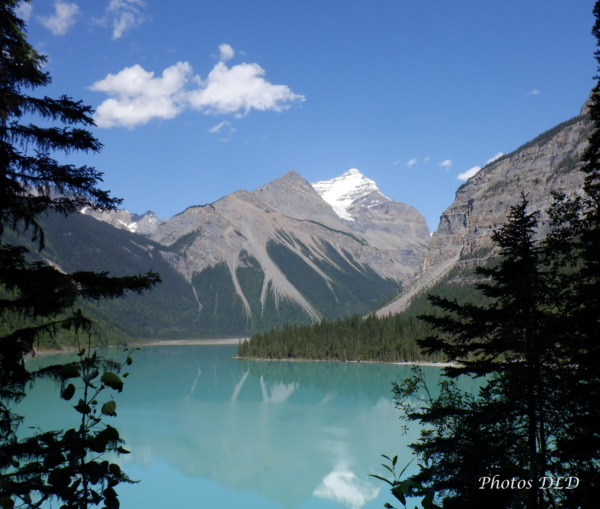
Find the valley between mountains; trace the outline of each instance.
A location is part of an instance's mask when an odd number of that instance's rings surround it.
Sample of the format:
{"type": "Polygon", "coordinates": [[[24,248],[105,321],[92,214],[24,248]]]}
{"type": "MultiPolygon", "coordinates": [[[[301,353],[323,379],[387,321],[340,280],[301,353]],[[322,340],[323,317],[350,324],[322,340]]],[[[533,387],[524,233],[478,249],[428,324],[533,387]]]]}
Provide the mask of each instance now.
{"type": "MultiPolygon", "coordinates": [[[[251,191],[239,190],[213,203],[191,206],[166,221],[153,213],[133,214],[123,210],[105,214],[85,209],[68,219],[51,215],[46,218],[47,246],[37,258],[68,272],[79,270],[107,270],[118,276],[152,270],[159,272],[163,281],[152,293],[88,305],[86,309],[103,327],[104,341],[117,342],[133,339],[164,339],[244,337],[288,323],[307,324],[376,311],[379,316],[404,311],[414,297],[443,280],[450,271],[484,262],[492,255],[490,234],[504,222],[510,206],[517,203],[521,192],[528,193],[531,207],[542,211],[540,237],[547,232],[548,222],[543,213],[551,201],[551,191],[578,192],[583,184],[579,161],[592,127],[585,102],[579,115],[555,127],[508,154],[492,162],[458,188],[454,202],[441,216],[437,230],[431,233],[422,215],[412,206],[389,199],[369,178],[354,168],[332,180],[310,183],[292,169],[277,179],[251,191]]],[[[18,241],[34,252],[36,248],[20,237],[18,241]]],[[[471,284],[463,278],[454,278],[453,284],[471,284]]]]}

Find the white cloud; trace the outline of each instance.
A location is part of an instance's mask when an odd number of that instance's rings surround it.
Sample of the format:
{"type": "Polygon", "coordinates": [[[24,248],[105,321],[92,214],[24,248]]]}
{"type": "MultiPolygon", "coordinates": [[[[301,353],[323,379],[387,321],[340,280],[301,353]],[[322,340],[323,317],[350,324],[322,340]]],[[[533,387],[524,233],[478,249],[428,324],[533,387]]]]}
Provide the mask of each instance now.
{"type": "Polygon", "coordinates": [[[481,166],[476,166],[463,173],[460,173],[457,177],[460,181],[465,181],[472,177],[481,170],[481,166]]]}
{"type": "Polygon", "coordinates": [[[397,165],[401,163],[401,160],[399,160],[395,161],[393,164],[392,162],[392,166],[393,166],[397,165]]]}
{"type": "Polygon", "coordinates": [[[231,122],[227,121],[222,121],[222,122],[215,126],[209,129],[209,132],[213,133],[217,133],[221,131],[221,129],[226,128],[228,129],[230,133],[232,132],[236,132],[236,129],[232,127],[231,122]]]}
{"type": "Polygon", "coordinates": [[[226,61],[234,57],[235,52],[232,47],[228,44],[222,44],[219,46],[220,54],[220,60],[222,61],[226,61]]]}
{"type": "Polygon", "coordinates": [[[98,107],[95,116],[98,126],[108,128],[116,126],[134,127],[141,124],[145,124],[154,118],[170,119],[187,109],[192,108],[207,114],[233,114],[237,117],[245,116],[251,109],[262,110],[281,111],[287,109],[292,102],[301,102],[305,100],[304,96],[295,94],[286,85],[273,85],[263,78],[265,71],[257,64],[241,64],[228,68],[224,62],[218,62],[205,80],[194,74],[188,62],[179,63],[164,70],[162,77],[154,77],[154,72],[147,72],[138,64],[124,69],[115,75],[110,74],[103,80],[98,81],[91,85],[90,90],[103,92],[111,96],[98,107]]]}
{"type": "Polygon", "coordinates": [[[154,77],[154,73],[145,71],[139,64],[126,68],[115,75],[110,74],[103,80],[96,82],[88,89],[108,94],[111,98],[104,101],[97,109],[94,117],[98,126],[105,128],[120,126],[131,128],[141,124],[145,124],[154,118],[168,119],[176,117],[184,108],[183,91],[184,86],[192,74],[192,67],[187,63],[180,62],[163,71],[162,77],[154,77]]]}
{"type": "Polygon", "coordinates": [[[406,163],[406,167],[407,165],[409,169],[410,168],[417,163],[417,159],[415,158],[412,159],[407,162],[409,163],[406,163]]]}
{"type": "Polygon", "coordinates": [[[75,4],[70,4],[60,0],[55,1],[55,14],[51,16],[40,16],[37,18],[42,24],[46,28],[51,31],[53,35],[64,35],[75,22],[75,17],[79,11],[79,7],[75,4]]]}
{"type": "Polygon", "coordinates": [[[539,95],[540,93],[541,92],[537,89],[535,89],[527,93],[527,95],[539,95]]]}
{"type": "Polygon", "coordinates": [[[286,85],[273,85],[262,78],[266,72],[257,64],[248,64],[244,63],[228,68],[223,61],[215,65],[205,81],[198,80],[199,87],[189,92],[188,100],[192,108],[204,111],[204,113],[221,114],[235,113],[237,117],[245,116],[252,108],[263,111],[267,110],[280,111],[289,108],[289,103],[296,101],[301,102],[305,100],[304,96],[295,94],[286,85]]]}
{"type": "Polygon", "coordinates": [[[430,157],[427,157],[424,159],[425,163],[428,163],[430,159],[430,157]]]}
{"type": "Polygon", "coordinates": [[[446,170],[453,166],[453,162],[451,160],[448,159],[438,164],[442,167],[446,170]]]}
{"type": "Polygon", "coordinates": [[[27,21],[31,18],[33,8],[31,4],[23,1],[21,1],[21,2],[15,10],[15,15],[16,13],[17,17],[25,21],[27,21]]]}
{"type": "Polygon", "coordinates": [[[141,13],[141,8],[145,7],[143,0],[110,0],[107,10],[113,17],[113,39],[119,39],[126,31],[139,26],[145,21],[145,16],[141,13]]]}
{"type": "Polygon", "coordinates": [[[495,161],[504,155],[502,152],[498,152],[496,155],[489,159],[486,163],[486,165],[491,163],[495,161]]]}
{"type": "MultiPolygon", "coordinates": [[[[463,173],[460,173],[456,178],[462,181],[465,181],[477,174],[481,170],[481,166],[476,166],[463,173]]],[[[487,165],[495,161],[504,155],[503,153],[499,152],[485,163],[487,165]]]]}

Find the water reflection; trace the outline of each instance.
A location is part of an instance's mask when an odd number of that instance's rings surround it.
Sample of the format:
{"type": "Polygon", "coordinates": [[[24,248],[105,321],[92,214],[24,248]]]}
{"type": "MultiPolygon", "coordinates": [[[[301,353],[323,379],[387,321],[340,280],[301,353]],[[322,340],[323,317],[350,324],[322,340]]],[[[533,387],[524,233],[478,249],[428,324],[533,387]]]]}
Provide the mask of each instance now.
{"type": "MultiPolygon", "coordinates": [[[[382,489],[382,483],[367,476],[371,473],[381,473],[380,454],[400,454],[399,464],[403,466],[412,459],[405,445],[416,439],[418,430],[413,428],[403,437],[391,393],[391,382],[410,376],[410,367],[393,365],[305,362],[257,362],[232,359],[236,347],[211,346],[197,347],[147,347],[136,354],[125,389],[118,397],[118,416],[115,423],[133,453],[120,459],[134,467],[153,468],[165,462],[183,475],[213,480],[220,488],[240,494],[250,491],[280,506],[292,509],[322,507],[325,502],[354,509],[382,506],[374,502],[382,489]]],[[[47,393],[55,388],[45,387],[25,399],[23,410],[30,422],[46,422],[52,429],[74,425],[66,423],[58,425],[46,415],[56,408],[47,393]]],[[[432,387],[439,376],[438,368],[430,368],[427,372],[432,387]]],[[[156,501],[150,498],[137,506],[151,508],[156,501]]],[[[154,479],[152,489],[159,489],[160,480],[154,479]]],[[[245,496],[242,507],[250,507],[245,496]]],[[[170,489],[165,478],[165,491],[170,489]]]]}
{"type": "Polygon", "coordinates": [[[343,504],[352,509],[360,509],[369,501],[374,499],[378,496],[381,486],[375,487],[370,483],[358,478],[354,473],[348,470],[340,469],[336,469],[325,477],[320,485],[314,490],[313,495],[320,498],[329,499],[336,501],[343,504]]]}

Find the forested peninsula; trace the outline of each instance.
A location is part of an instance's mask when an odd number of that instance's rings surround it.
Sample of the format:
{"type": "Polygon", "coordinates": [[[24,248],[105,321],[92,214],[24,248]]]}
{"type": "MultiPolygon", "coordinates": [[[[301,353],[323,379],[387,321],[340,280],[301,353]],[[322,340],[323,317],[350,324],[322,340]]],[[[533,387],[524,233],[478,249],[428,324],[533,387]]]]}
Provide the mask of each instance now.
{"type": "Polygon", "coordinates": [[[311,325],[299,324],[287,324],[280,328],[274,328],[267,332],[254,334],[248,341],[241,342],[237,352],[240,357],[251,359],[351,361],[400,362],[444,362],[448,359],[442,354],[430,355],[423,353],[417,344],[417,340],[430,334],[432,330],[429,324],[419,319],[420,315],[439,316],[440,310],[429,303],[427,295],[431,294],[461,303],[484,304],[486,298],[474,288],[479,277],[474,273],[475,260],[485,260],[484,265],[488,267],[495,266],[498,260],[487,247],[463,257],[437,284],[415,296],[405,312],[381,317],[371,314],[364,318],[357,315],[333,321],[324,319],[311,325]]]}

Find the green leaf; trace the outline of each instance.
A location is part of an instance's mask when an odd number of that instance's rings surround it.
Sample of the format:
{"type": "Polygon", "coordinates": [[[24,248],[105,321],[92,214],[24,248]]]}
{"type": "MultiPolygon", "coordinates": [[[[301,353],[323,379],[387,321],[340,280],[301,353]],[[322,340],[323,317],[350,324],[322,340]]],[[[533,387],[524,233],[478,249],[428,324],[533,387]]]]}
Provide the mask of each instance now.
{"type": "Polygon", "coordinates": [[[118,498],[114,497],[108,497],[104,499],[105,506],[109,509],[118,509],[120,505],[119,502],[118,498]]]}
{"type": "Polygon", "coordinates": [[[376,478],[389,484],[392,486],[393,486],[392,482],[378,475],[372,474],[368,475],[375,478],[376,478]]]}
{"type": "Polygon", "coordinates": [[[121,475],[121,470],[118,464],[114,463],[112,463],[111,465],[110,463],[109,469],[110,473],[116,476],[121,475]]]}
{"type": "Polygon", "coordinates": [[[75,392],[75,386],[71,383],[70,383],[61,394],[61,398],[67,401],[69,401],[73,396],[75,392]]]}
{"type": "Polygon", "coordinates": [[[414,460],[414,459],[410,461],[402,470],[399,475],[399,477],[400,479],[408,467],[414,460]]]}
{"type": "Polygon", "coordinates": [[[117,405],[115,401],[113,400],[108,400],[102,407],[102,414],[109,416],[115,416],[117,415],[116,410],[117,405]]]}
{"type": "Polygon", "coordinates": [[[95,452],[100,454],[105,452],[109,441],[107,437],[99,433],[90,441],[88,446],[91,451],[95,452]]]}
{"type": "Polygon", "coordinates": [[[128,356],[126,360],[126,364],[129,365],[133,364],[132,363],[132,361],[131,357],[128,356]]]}
{"type": "Polygon", "coordinates": [[[87,405],[83,399],[80,399],[78,403],[74,408],[80,413],[84,414],[85,415],[90,413],[91,412],[91,408],[88,404],[87,405]]]}
{"type": "Polygon", "coordinates": [[[406,499],[404,495],[404,492],[399,488],[401,487],[395,486],[391,491],[391,492],[405,507],[406,503],[406,499]]]}
{"type": "Polygon", "coordinates": [[[389,466],[385,464],[381,464],[381,465],[393,474],[394,474],[393,470],[389,466]]]}
{"type": "MultiPolygon", "coordinates": [[[[110,441],[115,441],[119,440],[119,434],[117,429],[109,425],[107,425],[105,429],[100,432],[102,434],[107,437],[110,441]]],[[[107,467],[108,469],[108,465],[107,463],[107,467]]]]}
{"type": "Polygon", "coordinates": [[[421,504],[424,509],[433,509],[433,496],[430,492],[422,499],[421,504]]]}
{"type": "Polygon", "coordinates": [[[61,379],[65,380],[67,379],[79,377],[80,375],[78,368],[74,365],[66,365],[62,370],[60,374],[61,378],[61,379]]]}
{"type": "Polygon", "coordinates": [[[392,466],[395,466],[398,458],[398,456],[397,455],[393,457],[392,462],[392,466]]]}
{"type": "Polygon", "coordinates": [[[114,373],[110,372],[105,372],[101,378],[101,382],[107,386],[121,393],[123,387],[123,383],[119,376],[114,373]]]}
{"type": "Polygon", "coordinates": [[[384,505],[385,508],[388,509],[395,509],[395,507],[386,502],[384,505]]]}
{"type": "Polygon", "coordinates": [[[44,467],[48,469],[53,469],[62,463],[66,461],[65,456],[59,453],[55,452],[49,452],[45,457],[43,461],[44,467]]]}
{"type": "Polygon", "coordinates": [[[70,484],[71,480],[71,476],[66,468],[59,468],[61,469],[56,469],[51,472],[48,477],[48,483],[54,486],[61,487],[66,487],[70,484]]]}
{"type": "Polygon", "coordinates": [[[103,491],[103,495],[106,497],[116,497],[117,495],[116,491],[112,487],[108,487],[103,491]]]}

